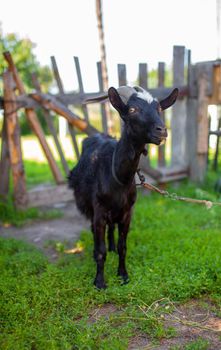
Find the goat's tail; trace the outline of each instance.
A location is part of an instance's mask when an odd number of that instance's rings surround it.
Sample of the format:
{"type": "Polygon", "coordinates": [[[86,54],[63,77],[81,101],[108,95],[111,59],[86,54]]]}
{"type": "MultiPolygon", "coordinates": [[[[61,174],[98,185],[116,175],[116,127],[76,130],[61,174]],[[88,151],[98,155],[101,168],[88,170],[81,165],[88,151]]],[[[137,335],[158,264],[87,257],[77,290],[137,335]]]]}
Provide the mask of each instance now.
{"type": "Polygon", "coordinates": [[[74,184],[75,180],[74,182],[75,178],[74,173],[74,169],[70,171],[68,176],[67,177],[68,183],[68,187],[74,189],[74,184]]]}

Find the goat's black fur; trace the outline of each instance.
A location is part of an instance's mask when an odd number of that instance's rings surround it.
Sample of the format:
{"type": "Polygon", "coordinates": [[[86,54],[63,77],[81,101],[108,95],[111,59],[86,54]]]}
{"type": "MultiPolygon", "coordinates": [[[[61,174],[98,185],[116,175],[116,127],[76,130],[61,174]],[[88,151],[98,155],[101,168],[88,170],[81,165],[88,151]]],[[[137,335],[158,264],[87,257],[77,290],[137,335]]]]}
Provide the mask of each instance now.
{"type": "MultiPolygon", "coordinates": [[[[131,219],[132,209],[136,199],[136,189],[134,176],[138,166],[140,155],[145,152],[145,144],[150,142],[159,144],[162,139],[166,137],[166,130],[159,116],[159,110],[160,104],[154,100],[152,103],[148,103],[135,95],[131,96],[127,104],[122,102],[117,92],[114,88],[109,88],[109,97],[112,104],[118,111],[125,122],[124,129],[120,140],[118,141],[111,137],[103,134],[97,134],[86,139],[83,143],[83,148],[81,157],[76,167],[71,171],[68,179],[69,185],[74,191],[77,206],[82,213],[90,219],[91,223],[91,227],[94,237],[94,257],[97,264],[97,272],[94,283],[97,288],[105,288],[104,273],[104,263],[106,259],[105,234],[106,227],[108,227],[108,234],[109,250],[115,250],[114,233],[114,225],[118,224],[119,237],[117,246],[119,257],[118,275],[122,277],[123,281],[127,282],[128,276],[125,264],[126,250],[126,240],[131,219]],[[113,176],[112,165],[117,175],[113,176]],[[135,108],[130,116],[131,106],[135,108]]],[[[164,106],[163,110],[174,103],[177,95],[176,91],[171,102],[172,93],[167,99],[163,100],[164,106]]]]}

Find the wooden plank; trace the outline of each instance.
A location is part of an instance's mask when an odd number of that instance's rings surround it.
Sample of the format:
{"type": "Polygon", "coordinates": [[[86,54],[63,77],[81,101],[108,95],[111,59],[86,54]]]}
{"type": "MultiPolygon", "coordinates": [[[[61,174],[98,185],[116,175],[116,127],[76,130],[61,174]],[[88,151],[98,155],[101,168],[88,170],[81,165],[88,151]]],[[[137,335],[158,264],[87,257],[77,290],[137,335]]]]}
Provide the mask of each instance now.
{"type": "Polygon", "coordinates": [[[218,64],[213,66],[213,73],[212,84],[213,82],[212,94],[209,98],[209,104],[221,104],[221,64],[218,64]]]}
{"type": "Polygon", "coordinates": [[[188,117],[187,120],[187,153],[189,157],[188,160],[190,179],[197,182],[202,182],[204,179],[207,167],[208,138],[209,131],[208,128],[208,108],[207,85],[207,76],[203,69],[198,76],[198,99],[194,99],[192,98],[188,99],[187,104],[188,117]]]}
{"type": "Polygon", "coordinates": [[[59,73],[58,68],[55,57],[53,56],[51,56],[51,60],[53,72],[58,88],[60,94],[64,94],[64,89],[62,81],[59,73]]]}
{"type": "Polygon", "coordinates": [[[7,133],[6,126],[6,118],[7,117],[3,116],[3,120],[2,135],[1,134],[2,142],[1,149],[0,168],[0,200],[6,201],[7,199],[8,194],[9,190],[9,185],[10,165],[10,161],[9,150],[7,133]]]}
{"type": "MultiPolygon", "coordinates": [[[[83,95],[79,93],[74,93],[70,92],[72,93],[58,94],[53,94],[54,97],[58,99],[61,103],[67,106],[70,105],[79,105],[83,103],[88,99],[94,98],[100,96],[100,92],[92,93],[84,93],[83,95]]],[[[26,94],[22,94],[22,95],[16,97],[16,100],[19,108],[30,108],[32,109],[39,108],[39,104],[27,95],[26,94]]],[[[148,90],[152,95],[160,100],[163,99],[168,96],[171,92],[173,88],[174,87],[166,87],[162,88],[156,88],[152,89],[148,88],[148,90]]],[[[176,86],[179,90],[179,98],[182,98],[188,95],[188,89],[187,85],[183,85],[185,86],[176,86]]]]}
{"type": "MultiPolygon", "coordinates": [[[[159,62],[158,65],[158,85],[159,87],[163,87],[165,82],[165,63],[163,62],[159,62]]],[[[160,145],[162,146],[158,147],[158,166],[160,167],[164,167],[166,163],[165,160],[165,145],[160,145]]],[[[165,123],[165,114],[163,111],[161,114],[161,117],[164,123],[165,123]]]]}
{"type": "Polygon", "coordinates": [[[148,89],[148,68],[146,63],[139,63],[139,86],[140,86],[146,90],[148,89]]]}
{"type": "Polygon", "coordinates": [[[99,132],[98,130],[80,118],[64,105],[51,95],[36,92],[29,95],[35,100],[43,107],[48,110],[51,110],[67,119],[69,123],[73,125],[80,130],[84,132],[88,135],[91,135],[96,133],[99,132]]]}
{"type": "MultiPolygon", "coordinates": [[[[139,86],[140,86],[146,90],[148,89],[148,67],[146,63],[139,63],[139,71],[138,78],[139,86]]],[[[143,167],[144,166],[144,162],[146,162],[146,164],[145,166],[150,168],[149,170],[151,173],[152,169],[150,166],[150,160],[148,156],[141,155],[141,159],[139,165],[139,167],[143,167]]],[[[149,146],[147,145],[146,144],[147,155],[149,151],[149,146]]],[[[147,170],[146,168],[146,172],[147,174],[147,170]]],[[[156,175],[155,173],[155,177],[156,179],[156,175]]]]}
{"type": "Polygon", "coordinates": [[[6,122],[6,127],[8,142],[10,161],[12,171],[13,183],[13,191],[14,203],[17,208],[24,209],[27,205],[27,197],[25,177],[24,167],[22,159],[21,141],[20,134],[20,130],[18,118],[16,110],[15,95],[13,89],[13,77],[11,72],[7,71],[3,74],[4,92],[4,115],[6,122]]]}
{"type": "MultiPolygon", "coordinates": [[[[117,65],[118,69],[118,82],[119,86],[123,86],[127,85],[126,69],[126,65],[124,64],[119,64],[117,65]]],[[[120,122],[121,134],[123,130],[123,121],[120,117],[120,122]]]]}
{"type": "MultiPolygon", "coordinates": [[[[60,157],[63,168],[67,176],[69,173],[69,168],[63,153],[60,143],[58,139],[56,130],[53,123],[51,116],[48,110],[43,109],[43,116],[45,120],[49,130],[52,135],[58,152],[60,157]]],[[[35,86],[36,91],[41,92],[41,87],[37,77],[35,73],[32,74],[32,80],[34,88],[35,86]]]]}
{"type": "Polygon", "coordinates": [[[208,135],[209,131],[208,124],[208,99],[206,95],[207,81],[207,79],[203,72],[199,79],[199,86],[198,107],[198,128],[197,149],[197,153],[200,154],[207,154],[208,148],[208,135]]]}
{"type": "Polygon", "coordinates": [[[66,184],[62,185],[56,186],[46,186],[44,185],[38,186],[28,191],[27,196],[28,194],[28,206],[31,207],[36,207],[48,205],[52,205],[58,203],[70,201],[74,200],[73,192],[72,190],[68,188],[66,184]]]}
{"type": "MultiPolygon", "coordinates": [[[[102,129],[104,133],[108,133],[108,127],[106,111],[104,103],[100,105],[101,110],[102,124],[102,129]]],[[[99,92],[103,92],[104,90],[103,86],[102,71],[101,66],[101,62],[97,62],[97,72],[98,76],[99,92]]]]}
{"type": "MultiPolygon", "coordinates": [[[[50,149],[48,145],[41,126],[39,122],[36,114],[34,110],[30,108],[26,108],[25,111],[26,116],[34,133],[35,133],[42,147],[44,153],[47,159],[53,175],[57,183],[61,183],[63,182],[63,178],[61,173],[60,170],[57,165],[50,149]]],[[[4,52],[4,56],[8,64],[9,68],[13,75],[13,78],[15,82],[19,92],[19,94],[25,94],[25,91],[24,86],[22,82],[15,66],[12,58],[9,52],[4,52]]]]}
{"type": "Polygon", "coordinates": [[[119,64],[117,65],[118,69],[118,82],[119,86],[122,86],[127,85],[126,69],[126,65],[124,64],[119,64]]]}
{"type": "MultiPolygon", "coordinates": [[[[84,89],[82,77],[80,65],[78,57],[75,56],[74,59],[75,65],[77,76],[79,88],[79,92],[82,94],[84,94],[84,89]]],[[[84,117],[87,122],[89,122],[89,117],[88,110],[86,105],[82,105],[82,109],[84,117]]]]}
{"type": "MultiPolygon", "coordinates": [[[[171,161],[173,166],[178,165],[176,166],[186,165],[186,137],[185,133],[186,127],[186,100],[177,100],[173,108],[171,125],[172,137],[172,144],[171,161]]],[[[184,85],[185,81],[184,79],[185,57],[185,46],[174,46],[173,57],[173,85],[175,86],[184,85]]]]}
{"type": "MultiPolygon", "coordinates": [[[[55,57],[51,55],[51,59],[54,76],[58,87],[59,93],[62,95],[64,95],[64,90],[63,85],[59,72],[55,57]]],[[[68,124],[68,128],[70,133],[76,157],[78,160],[80,156],[77,142],[76,137],[76,133],[74,127],[72,126],[74,125],[69,122],[68,124]]]]}

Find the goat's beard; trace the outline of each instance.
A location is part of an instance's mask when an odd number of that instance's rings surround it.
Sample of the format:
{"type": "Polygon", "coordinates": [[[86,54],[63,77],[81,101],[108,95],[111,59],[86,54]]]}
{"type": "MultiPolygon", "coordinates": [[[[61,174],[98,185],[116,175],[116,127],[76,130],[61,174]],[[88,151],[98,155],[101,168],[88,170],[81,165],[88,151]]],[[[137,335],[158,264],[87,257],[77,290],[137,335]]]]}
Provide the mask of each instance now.
{"type": "Polygon", "coordinates": [[[166,142],[166,138],[163,138],[160,143],[159,146],[161,146],[165,144],[166,142]]]}

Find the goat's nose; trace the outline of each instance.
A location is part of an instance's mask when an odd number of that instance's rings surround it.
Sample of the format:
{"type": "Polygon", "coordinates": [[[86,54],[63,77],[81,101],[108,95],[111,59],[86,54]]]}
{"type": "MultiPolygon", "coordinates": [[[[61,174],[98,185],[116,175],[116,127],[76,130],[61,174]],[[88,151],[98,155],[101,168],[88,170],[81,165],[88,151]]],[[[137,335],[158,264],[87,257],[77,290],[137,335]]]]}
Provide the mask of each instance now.
{"type": "Polygon", "coordinates": [[[158,126],[158,124],[155,128],[155,130],[161,133],[167,133],[167,128],[166,127],[158,126]]]}

